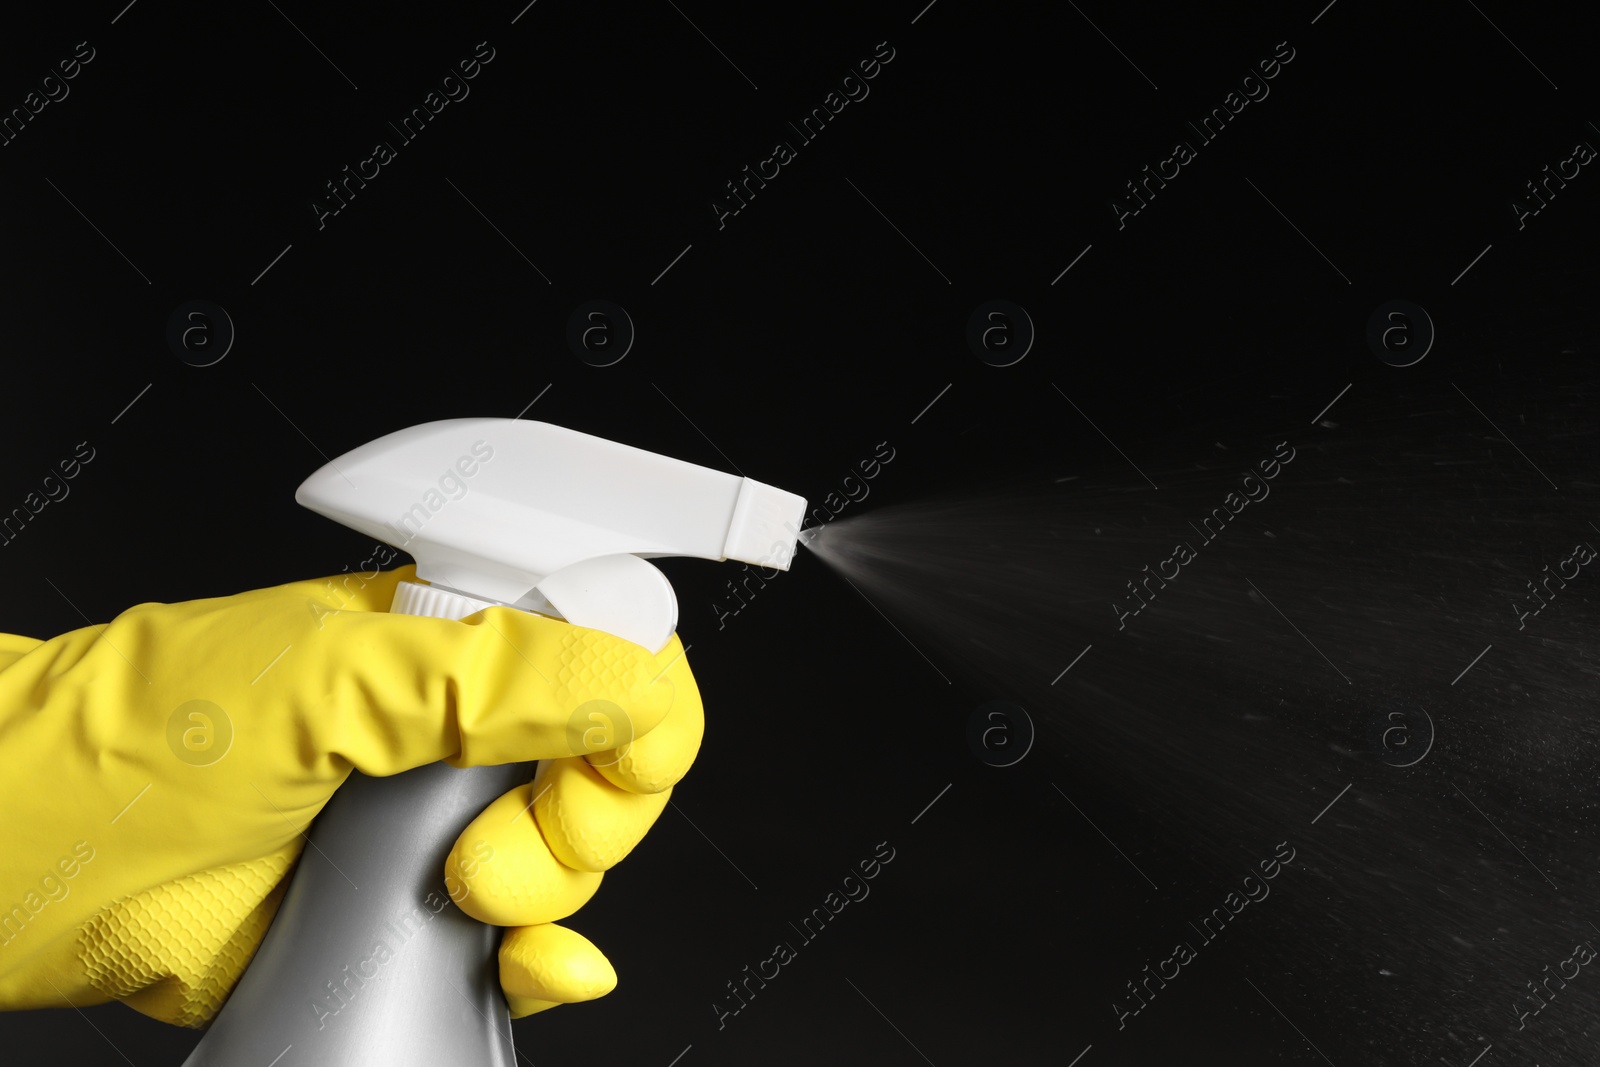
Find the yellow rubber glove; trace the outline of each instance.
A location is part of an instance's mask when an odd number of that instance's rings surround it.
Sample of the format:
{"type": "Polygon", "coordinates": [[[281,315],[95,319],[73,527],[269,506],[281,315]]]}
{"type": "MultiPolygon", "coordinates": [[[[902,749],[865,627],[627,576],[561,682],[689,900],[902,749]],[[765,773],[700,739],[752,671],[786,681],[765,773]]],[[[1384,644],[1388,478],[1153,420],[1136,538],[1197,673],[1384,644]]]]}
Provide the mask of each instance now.
{"type": "Polygon", "coordinates": [[[505,608],[491,608],[460,621],[388,614],[396,583],[415,575],[409,565],[364,581],[349,574],[192,602],[137,605],[108,623],[42,641],[0,633],[0,808],[7,820],[0,884],[0,1008],[82,1005],[117,999],[156,1019],[198,1028],[215,1016],[270,925],[309,823],[352,770],[387,776],[443,759],[459,767],[545,759],[535,782],[506,794],[463,831],[440,882],[469,914],[507,929],[499,958],[502,984],[514,1017],[607,993],[617,982],[608,960],[580,934],[552,924],[588,902],[606,870],[638,844],[696,755],[703,730],[703,706],[676,635],[659,655],[601,632],[505,608]],[[575,710],[593,700],[612,701],[631,721],[632,745],[598,752],[631,734],[626,728],[588,730],[574,755],[568,724],[575,710]]]}

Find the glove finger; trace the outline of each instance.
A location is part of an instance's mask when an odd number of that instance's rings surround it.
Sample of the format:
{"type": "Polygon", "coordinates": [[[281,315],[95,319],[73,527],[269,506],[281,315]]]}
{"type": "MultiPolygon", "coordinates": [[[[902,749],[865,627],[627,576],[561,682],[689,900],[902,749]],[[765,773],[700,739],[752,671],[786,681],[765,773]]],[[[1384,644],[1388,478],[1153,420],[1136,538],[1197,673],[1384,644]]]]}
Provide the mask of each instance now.
{"type": "Polygon", "coordinates": [[[657,793],[639,794],[615,787],[579,756],[542,762],[532,785],[537,829],[552,854],[565,866],[581,871],[596,872],[607,870],[623,859],[637,845],[663,811],[670,797],[670,788],[657,793]]]}
{"type": "Polygon", "coordinates": [[[446,887],[455,903],[466,913],[484,923],[503,926],[524,926],[547,923],[573,914],[598,891],[603,874],[573,869],[561,863],[547,846],[532,813],[533,789],[532,782],[507,792],[482,811],[460,834],[445,862],[446,887]]]}
{"type": "MultiPolygon", "coordinates": [[[[659,655],[604,632],[505,607],[491,607],[461,620],[393,615],[380,607],[408,567],[365,584],[358,599],[333,599],[324,582],[296,583],[278,607],[300,620],[294,669],[266,673],[257,686],[291,702],[310,741],[302,758],[336,761],[335,771],[352,765],[370,775],[385,776],[443,759],[457,766],[477,766],[582,754],[614,746],[616,737],[643,737],[662,722],[674,701],[675,684],[662,670],[681,657],[682,644],[675,634],[659,655]],[[583,714],[600,701],[617,724],[613,734],[583,730],[583,714]],[[303,634],[308,621],[315,620],[316,632],[303,634]]],[[[252,626],[264,627],[263,606],[251,604],[252,626]]]]}
{"type": "Polygon", "coordinates": [[[675,696],[670,714],[654,729],[629,743],[609,751],[588,754],[584,759],[614,786],[635,793],[657,793],[669,789],[686,775],[700,748],[705,728],[703,705],[697,685],[685,659],[681,656],[663,668],[661,680],[672,684],[675,696]]]}
{"type": "Polygon", "coordinates": [[[594,944],[577,932],[554,924],[543,924],[507,929],[503,935],[499,955],[500,981],[514,1019],[561,1004],[592,1000],[611,992],[617,984],[617,976],[610,962],[594,944]]]}
{"type": "Polygon", "coordinates": [[[513,1019],[520,1019],[552,1008],[561,1006],[559,1002],[520,997],[506,992],[505,996],[509,1011],[509,1017],[513,1019]]]}

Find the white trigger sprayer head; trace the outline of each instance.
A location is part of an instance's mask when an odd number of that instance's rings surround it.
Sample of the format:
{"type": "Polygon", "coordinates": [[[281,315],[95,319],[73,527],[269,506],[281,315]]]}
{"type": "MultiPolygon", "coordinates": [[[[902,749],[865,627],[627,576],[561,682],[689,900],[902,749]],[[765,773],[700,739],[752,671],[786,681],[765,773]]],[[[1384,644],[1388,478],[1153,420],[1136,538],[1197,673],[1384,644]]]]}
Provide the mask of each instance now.
{"type": "Polygon", "coordinates": [[[299,504],[411,554],[424,585],[402,585],[393,610],[416,614],[461,616],[495,603],[559,616],[575,624],[602,629],[659,652],[677,626],[677,601],[663,574],[643,560],[657,556],[692,556],[788,570],[805,511],[804,498],[766,484],[543,422],[498,418],[464,418],[431,422],[400,430],[360,446],[313,473],[295,493],[299,504]]]}

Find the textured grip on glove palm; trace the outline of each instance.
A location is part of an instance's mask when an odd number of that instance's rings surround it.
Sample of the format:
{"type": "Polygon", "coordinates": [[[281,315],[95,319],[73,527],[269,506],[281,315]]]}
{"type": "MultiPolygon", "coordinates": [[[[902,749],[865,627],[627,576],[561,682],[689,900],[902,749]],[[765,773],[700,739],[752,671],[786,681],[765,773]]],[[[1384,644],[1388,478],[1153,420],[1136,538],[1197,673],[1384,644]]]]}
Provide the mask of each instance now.
{"type": "Polygon", "coordinates": [[[286,875],[301,850],[298,841],[268,857],[203,872],[141,892],[101,909],[79,929],[78,956],[91,985],[107,999],[118,999],[156,1019],[188,1027],[200,1027],[213,1018],[264,937],[287,887],[286,875]]]}

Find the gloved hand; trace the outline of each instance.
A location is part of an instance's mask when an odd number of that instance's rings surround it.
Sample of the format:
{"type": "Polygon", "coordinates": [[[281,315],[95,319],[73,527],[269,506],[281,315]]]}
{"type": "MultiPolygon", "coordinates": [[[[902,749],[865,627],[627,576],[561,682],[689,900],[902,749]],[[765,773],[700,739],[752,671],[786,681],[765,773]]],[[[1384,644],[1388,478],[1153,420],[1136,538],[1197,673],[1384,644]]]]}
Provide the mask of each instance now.
{"type": "Polygon", "coordinates": [[[490,608],[461,621],[388,614],[397,581],[415,577],[409,565],[365,581],[349,574],[180,604],[138,604],[104,626],[86,627],[46,641],[0,634],[0,809],[8,823],[0,879],[0,1008],[82,1005],[117,999],[156,1019],[197,1028],[213,1018],[252,956],[274,915],[308,825],[353,768],[382,777],[441,760],[461,767],[543,759],[536,781],[501,797],[464,830],[440,875],[453,900],[479,920],[504,926],[499,974],[513,1017],[609,993],[617,978],[605,956],[581,935],[552,924],[580,908],[653,823],[699,748],[703,709],[677,635],[658,656],[611,635],[507,608],[490,608]],[[614,752],[589,752],[628,733],[590,730],[574,755],[568,718],[590,700],[611,700],[631,718],[634,742],[614,752]]]}

